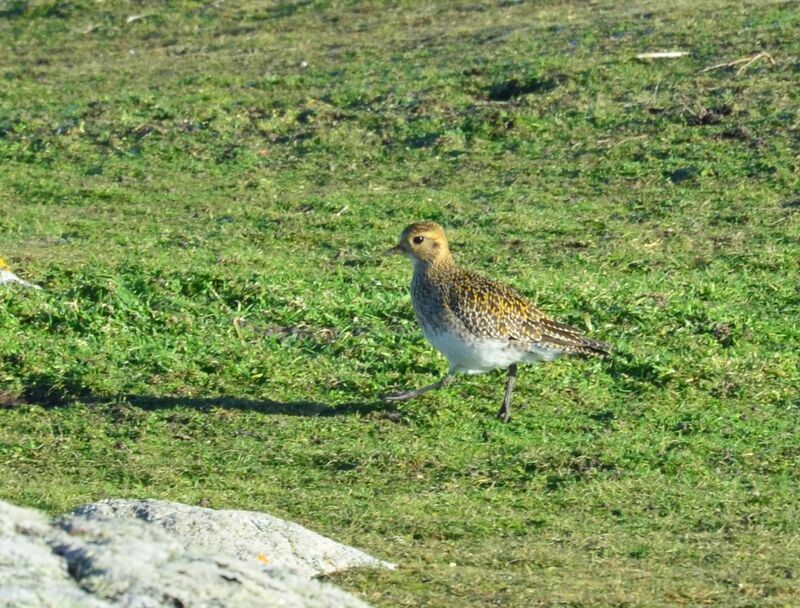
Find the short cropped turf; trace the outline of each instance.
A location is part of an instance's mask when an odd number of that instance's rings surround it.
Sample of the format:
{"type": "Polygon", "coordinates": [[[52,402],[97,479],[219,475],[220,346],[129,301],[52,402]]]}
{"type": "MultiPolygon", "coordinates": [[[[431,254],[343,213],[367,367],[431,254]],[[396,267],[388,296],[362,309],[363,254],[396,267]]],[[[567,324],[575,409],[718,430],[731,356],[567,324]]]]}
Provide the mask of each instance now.
{"type": "Polygon", "coordinates": [[[800,44],[800,11],[795,1],[565,1],[349,2],[3,0],[0,4],[0,257],[44,290],[0,290],[0,498],[58,513],[106,497],[151,497],[219,508],[252,509],[284,517],[400,565],[396,572],[357,570],[331,580],[377,607],[800,606],[800,44]],[[381,255],[406,224],[424,218],[445,225],[458,263],[513,284],[551,315],[615,346],[608,360],[569,359],[520,370],[510,424],[494,419],[505,381],[502,371],[468,378],[407,404],[383,404],[382,393],[431,383],[447,368],[416,327],[407,292],[410,264],[381,255]],[[637,53],[685,50],[679,58],[637,59],[637,53]]]}

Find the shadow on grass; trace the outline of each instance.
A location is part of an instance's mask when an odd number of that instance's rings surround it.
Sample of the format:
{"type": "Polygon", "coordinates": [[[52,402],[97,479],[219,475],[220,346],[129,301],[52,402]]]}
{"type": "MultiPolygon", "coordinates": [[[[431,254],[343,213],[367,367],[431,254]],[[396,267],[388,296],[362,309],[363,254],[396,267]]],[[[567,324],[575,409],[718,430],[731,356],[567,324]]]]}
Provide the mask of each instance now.
{"type": "Polygon", "coordinates": [[[83,398],[79,401],[86,403],[126,403],[142,409],[150,410],[184,408],[206,410],[213,408],[234,409],[252,411],[268,415],[277,415],[311,417],[328,417],[363,414],[386,409],[386,405],[378,401],[353,401],[335,406],[323,403],[305,400],[289,401],[278,401],[270,399],[258,400],[224,396],[203,398],[171,396],[163,397],[140,395],[125,395],[109,398],[83,398]]]}
{"type": "MultiPolygon", "coordinates": [[[[251,411],[267,415],[278,415],[304,417],[327,417],[365,415],[382,411],[386,417],[393,420],[399,417],[398,412],[378,398],[349,401],[338,405],[308,400],[283,401],[271,399],[255,399],[223,395],[204,397],[182,396],[164,396],[133,394],[119,394],[97,395],[86,389],[79,374],[55,377],[51,374],[29,375],[27,384],[21,393],[0,392],[0,408],[33,405],[49,408],[67,407],[74,404],[103,405],[128,405],[145,410],[184,409],[207,410],[214,408],[251,411]]],[[[649,386],[661,389],[670,382],[670,376],[653,363],[639,359],[631,353],[616,351],[609,359],[606,372],[618,383],[633,391],[649,386]]]]}
{"type": "Polygon", "coordinates": [[[77,403],[93,405],[125,404],[145,410],[182,409],[208,410],[215,408],[246,410],[269,415],[278,415],[308,417],[327,417],[351,415],[363,415],[382,410],[390,412],[385,404],[379,400],[356,400],[337,405],[333,405],[309,400],[283,401],[268,399],[254,399],[225,396],[197,397],[185,396],[160,396],[133,394],[113,395],[95,395],[78,386],[65,386],[62,378],[61,386],[54,386],[52,382],[38,381],[29,382],[22,394],[0,393],[0,407],[12,407],[26,405],[37,405],[47,408],[67,407],[77,403]]]}

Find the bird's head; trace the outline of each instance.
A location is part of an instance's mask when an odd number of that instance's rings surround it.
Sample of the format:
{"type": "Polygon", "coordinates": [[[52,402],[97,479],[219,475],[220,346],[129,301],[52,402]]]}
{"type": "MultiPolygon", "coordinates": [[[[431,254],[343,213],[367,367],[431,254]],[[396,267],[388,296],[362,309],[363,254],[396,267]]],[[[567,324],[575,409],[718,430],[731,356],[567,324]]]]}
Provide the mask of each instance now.
{"type": "Polygon", "coordinates": [[[3,270],[10,271],[10,268],[2,258],[0,258],[0,270],[3,270]]]}
{"type": "Polygon", "coordinates": [[[429,264],[434,264],[438,262],[451,260],[447,239],[442,227],[433,222],[425,221],[412,224],[404,229],[396,246],[388,250],[386,254],[403,254],[410,258],[415,263],[419,262],[429,264]]]}

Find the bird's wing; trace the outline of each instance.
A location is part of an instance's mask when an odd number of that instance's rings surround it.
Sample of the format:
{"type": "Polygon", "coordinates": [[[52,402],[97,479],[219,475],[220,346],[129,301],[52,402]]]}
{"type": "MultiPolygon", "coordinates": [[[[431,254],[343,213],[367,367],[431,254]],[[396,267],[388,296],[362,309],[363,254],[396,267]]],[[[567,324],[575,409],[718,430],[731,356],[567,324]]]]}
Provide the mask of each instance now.
{"type": "Polygon", "coordinates": [[[516,341],[520,344],[586,354],[597,354],[609,352],[610,348],[605,344],[583,337],[578,329],[551,319],[511,287],[471,272],[463,272],[452,285],[448,300],[449,308],[471,333],[482,338],[516,341]]]}

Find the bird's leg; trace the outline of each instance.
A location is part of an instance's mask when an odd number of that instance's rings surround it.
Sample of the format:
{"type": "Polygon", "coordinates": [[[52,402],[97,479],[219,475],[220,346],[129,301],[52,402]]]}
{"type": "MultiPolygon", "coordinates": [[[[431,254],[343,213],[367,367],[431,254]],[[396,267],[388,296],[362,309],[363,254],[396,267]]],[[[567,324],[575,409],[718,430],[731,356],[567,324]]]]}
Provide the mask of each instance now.
{"type": "Polygon", "coordinates": [[[515,381],[517,369],[517,364],[516,363],[509,365],[508,372],[508,376],[504,398],[500,409],[497,414],[497,417],[501,419],[504,423],[508,422],[510,415],[510,406],[514,383],[515,381]]]}
{"type": "Polygon", "coordinates": [[[455,375],[453,371],[449,371],[446,376],[434,383],[420,388],[387,395],[382,398],[386,401],[403,401],[415,398],[429,391],[447,386],[452,383],[455,378],[455,375]]]}

